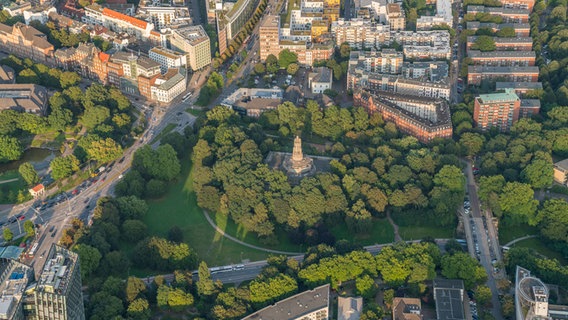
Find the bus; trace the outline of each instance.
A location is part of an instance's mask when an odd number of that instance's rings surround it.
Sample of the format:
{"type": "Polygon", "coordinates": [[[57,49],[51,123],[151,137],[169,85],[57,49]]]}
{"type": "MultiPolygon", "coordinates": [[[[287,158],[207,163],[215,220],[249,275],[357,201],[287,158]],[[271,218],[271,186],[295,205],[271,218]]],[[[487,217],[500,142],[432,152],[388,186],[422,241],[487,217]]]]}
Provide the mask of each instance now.
{"type": "Polygon", "coordinates": [[[35,253],[36,252],[38,247],[38,243],[36,241],[32,246],[28,253],[29,258],[30,257],[33,257],[35,253]]]}

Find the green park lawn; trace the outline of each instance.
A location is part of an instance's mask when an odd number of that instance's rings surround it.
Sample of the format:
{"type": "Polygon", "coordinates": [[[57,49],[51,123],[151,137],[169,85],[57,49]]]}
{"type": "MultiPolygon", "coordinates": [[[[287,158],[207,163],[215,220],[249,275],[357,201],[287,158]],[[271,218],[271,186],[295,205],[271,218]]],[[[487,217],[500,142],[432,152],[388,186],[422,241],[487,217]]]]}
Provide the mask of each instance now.
{"type": "Polygon", "coordinates": [[[336,224],[330,231],[335,237],[337,241],[342,240],[347,240],[364,246],[377,244],[390,243],[394,241],[394,233],[392,225],[385,219],[373,218],[370,232],[360,234],[349,231],[345,223],[336,224]]]}
{"type": "Polygon", "coordinates": [[[191,165],[188,159],[182,165],[181,179],[171,186],[166,196],[158,200],[149,201],[149,211],[144,220],[147,225],[150,234],[165,237],[172,226],[179,226],[184,231],[184,239],[197,253],[200,259],[205,260],[210,266],[237,263],[244,259],[253,261],[266,259],[269,254],[240,245],[229,240],[216,233],[206,220],[201,209],[197,206],[196,199],[192,184],[191,165]]]}
{"type": "Polygon", "coordinates": [[[172,130],[176,128],[176,124],[172,123],[170,123],[166,125],[166,127],[155,137],[154,137],[150,144],[154,144],[155,143],[172,131],[172,130]]]}
{"type": "Polygon", "coordinates": [[[5,204],[14,203],[16,199],[8,199],[8,195],[11,193],[14,194],[14,198],[18,193],[21,190],[25,191],[25,194],[27,194],[27,187],[24,181],[21,179],[17,170],[10,170],[0,175],[0,204],[5,204]],[[14,179],[18,179],[14,181],[10,181],[14,179]],[[9,180],[10,182],[4,182],[9,180]]]}
{"type": "Polygon", "coordinates": [[[520,247],[533,249],[542,255],[547,257],[551,259],[557,259],[561,264],[566,265],[568,262],[560,253],[550,249],[545,244],[541,239],[537,238],[530,238],[518,242],[513,245],[513,247],[520,247]]]}
{"type": "Polygon", "coordinates": [[[511,226],[506,226],[504,225],[499,227],[499,242],[502,246],[513,240],[522,237],[529,235],[537,235],[539,231],[535,228],[527,225],[511,226]]]}
{"type": "Polygon", "coordinates": [[[455,227],[442,227],[434,224],[431,219],[414,217],[410,215],[401,215],[393,214],[392,217],[393,221],[399,226],[399,234],[403,240],[419,240],[427,237],[438,238],[455,238],[455,227]]]}

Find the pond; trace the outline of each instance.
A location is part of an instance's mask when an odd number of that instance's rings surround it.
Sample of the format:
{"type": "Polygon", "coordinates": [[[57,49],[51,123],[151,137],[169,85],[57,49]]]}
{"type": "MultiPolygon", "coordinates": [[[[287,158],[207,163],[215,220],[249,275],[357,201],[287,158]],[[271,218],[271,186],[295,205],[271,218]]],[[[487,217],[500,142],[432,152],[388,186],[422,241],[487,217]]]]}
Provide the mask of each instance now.
{"type": "Polygon", "coordinates": [[[2,173],[13,170],[17,170],[21,164],[25,162],[29,162],[33,164],[36,170],[40,173],[49,167],[49,163],[52,159],[60,154],[60,152],[47,149],[39,148],[30,148],[25,150],[21,159],[13,161],[6,163],[0,163],[0,173],[2,173]]]}

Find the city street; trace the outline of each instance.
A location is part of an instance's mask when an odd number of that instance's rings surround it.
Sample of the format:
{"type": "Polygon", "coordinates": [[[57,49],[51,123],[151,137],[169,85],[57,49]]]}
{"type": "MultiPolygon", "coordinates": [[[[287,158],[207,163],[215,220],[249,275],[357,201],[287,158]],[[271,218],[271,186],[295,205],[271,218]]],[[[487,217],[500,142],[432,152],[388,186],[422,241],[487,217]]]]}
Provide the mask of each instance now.
{"type": "MultiPolygon", "coordinates": [[[[473,167],[471,161],[465,161],[466,165],[465,171],[467,183],[467,191],[471,206],[471,217],[469,220],[470,223],[466,223],[466,228],[471,228],[473,238],[475,239],[476,251],[479,250],[479,258],[481,265],[485,268],[488,278],[487,284],[492,293],[492,306],[491,313],[498,320],[503,320],[496,281],[504,276],[504,270],[500,270],[498,273],[494,272],[494,263],[501,261],[500,249],[496,232],[490,219],[486,217],[485,224],[481,209],[473,172],[473,167]]],[[[468,243],[468,247],[472,250],[471,246],[468,243]]],[[[466,216],[464,219],[468,219],[466,216]]]]}

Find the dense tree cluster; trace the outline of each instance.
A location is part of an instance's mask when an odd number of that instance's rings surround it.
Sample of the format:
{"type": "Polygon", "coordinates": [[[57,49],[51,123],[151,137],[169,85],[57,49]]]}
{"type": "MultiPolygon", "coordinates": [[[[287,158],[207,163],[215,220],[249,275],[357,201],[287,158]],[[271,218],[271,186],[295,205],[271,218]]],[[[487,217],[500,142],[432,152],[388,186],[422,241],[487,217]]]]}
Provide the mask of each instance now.
{"type": "Polygon", "coordinates": [[[446,146],[438,146],[435,151],[424,148],[414,137],[401,137],[392,123],[385,124],[377,114],[370,117],[362,108],[342,109],[333,106],[322,111],[315,102],[309,100],[305,109],[286,102],[273,111],[264,112],[258,124],[241,125],[247,119],[241,119],[231,110],[219,106],[207,114],[207,120],[198,132],[200,138],[193,149],[194,183],[199,206],[218,214],[228,215],[236,222],[270,242],[275,229],[282,227],[288,230],[295,241],[314,244],[320,242],[334,243],[325,230],[317,227],[323,225],[332,225],[344,221],[353,232],[369,232],[370,221],[375,217],[383,217],[387,206],[399,213],[420,209],[417,219],[431,217],[441,225],[451,225],[455,218],[454,210],[463,199],[465,181],[455,157],[441,154],[446,146]],[[269,150],[281,150],[283,144],[289,144],[289,138],[301,131],[305,137],[314,134],[337,141],[330,150],[332,154],[343,155],[340,159],[331,161],[332,172],[302,179],[298,185],[291,185],[282,171],[269,169],[262,161],[269,150]],[[281,135],[277,138],[264,136],[263,130],[277,130],[281,135]],[[312,243],[305,235],[315,233],[322,237],[312,243]]]}
{"type": "Polygon", "coordinates": [[[508,251],[505,257],[505,264],[507,268],[507,272],[510,274],[514,274],[517,265],[530,270],[533,274],[541,279],[546,283],[567,284],[568,282],[568,266],[562,265],[558,260],[554,259],[543,258],[541,255],[528,248],[517,248],[513,247],[508,251]]]}
{"type": "Polygon", "coordinates": [[[216,72],[212,72],[207,80],[206,85],[201,88],[198,99],[196,102],[197,105],[206,106],[210,103],[212,99],[216,98],[222,90],[224,86],[224,79],[222,75],[216,72]]]}
{"type": "Polygon", "coordinates": [[[162,196],[166,191],[166,185],[180,174],[181,166],[177,154],[173,147],[168,144],[162,144],[154,151],[148,144],[135,152],[132,164],[132,168],[116,186],[114,191],[119,195],[130,195],[138,197],[151,198],[157,198],[162,196]]]}

